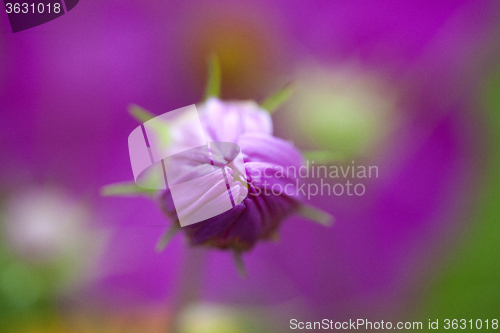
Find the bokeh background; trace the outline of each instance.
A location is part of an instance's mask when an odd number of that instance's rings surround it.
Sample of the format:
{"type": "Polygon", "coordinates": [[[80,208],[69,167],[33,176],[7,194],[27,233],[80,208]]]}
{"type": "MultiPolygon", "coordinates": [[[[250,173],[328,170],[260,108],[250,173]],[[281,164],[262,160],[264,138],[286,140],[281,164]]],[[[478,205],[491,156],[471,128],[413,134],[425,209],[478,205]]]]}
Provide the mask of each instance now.
{"type": "Polygon", "coordinates": [[[208,1],[82,0],[70,13],[44,25],[13,35],[5,13],[0,16],[0,332],[167,332],[175,321],[182,332],[286,332],[293,317],[301,321],[367,319],[374,321],[420,321],[452,319],[499,319],[500,307],[500,13],[500,2],[493,0],[423,1],[208,1]],[[222,67],[222,99],[262,99],[292,80],[295,84],[295,95],[273,115],[275,135],[291,140],[301,149],[329,151],[343,157],[340,162],[379,166],[379,178],[368,180],[363,197],[313,197],[310,203],[336,216],[336,226],[327,229],[298,217],[285,221],[279,242],[261,244],[245,257],[250,278],[241,280],[228,253],[189,249],[181,234],[161,253],[155,252],[155,244],[168,223],[153,200],[145,197],[102,197],[101,186],[132,179],[126,138],[138,124],[126,112],[131,102],[158,114],[200,101],[207,73],[206,62],[209,53],[217,53],[222,67]]]}

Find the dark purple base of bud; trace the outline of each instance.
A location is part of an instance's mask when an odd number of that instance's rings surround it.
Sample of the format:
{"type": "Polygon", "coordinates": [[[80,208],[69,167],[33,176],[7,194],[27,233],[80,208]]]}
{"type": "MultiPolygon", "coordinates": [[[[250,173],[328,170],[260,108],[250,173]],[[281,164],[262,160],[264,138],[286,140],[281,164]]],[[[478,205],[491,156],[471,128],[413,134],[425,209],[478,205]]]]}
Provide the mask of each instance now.
{"type": "MultiPolygon", "coordinates": [[[[260,240],[267,240],[277,238],[278,229],[284,219],[298,209],[300,203],[295,199],[285,195],[274,196],[260,195],[251,195],[249,193],[248,197],[231,209],[219,215],[197,223],[187,226],[181,228],[186,234],[190,244],[194,246],[201,245],[223,249],[230,249],[241,252],[250,250],[260,240]]],[[[161,197],[161,207],[166,214],[174,223],[179,224],[177,216],[170,191],[166,190],[161,197]]],[[[249,192],[255,192],[254,186],[250,186],[249,192]]]]}

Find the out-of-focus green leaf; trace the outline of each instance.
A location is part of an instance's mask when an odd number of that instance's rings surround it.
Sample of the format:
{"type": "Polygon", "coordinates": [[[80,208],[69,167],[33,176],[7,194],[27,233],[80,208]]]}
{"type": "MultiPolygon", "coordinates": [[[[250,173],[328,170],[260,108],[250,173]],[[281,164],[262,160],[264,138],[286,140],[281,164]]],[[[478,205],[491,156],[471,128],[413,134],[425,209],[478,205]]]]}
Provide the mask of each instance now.
{"type": "Polygon", "coordinates": [[[283,88],[273,94],[266,99],[261,103],[261,107],[269,111],[269,113],[273,113],[276,109],[284,103],[292,96],[293,92],[293,87],[292,83],[289,83],[283,88]]]}
{"type": "Polygon", "coordinates": [[[221,70],[219,61],[218,57],[213,53],[208,60],[208,72],[207,81],[205,89],[204,97],[203,101],[211,97],[220,97],[221,75],[221,70]]]}
{"type": "Polygon", "coordinates": [[[326,164],[334,162],[342,161],[346,158],[341,154],[337,154],[329,151],[303,151],[303,154],[306,159],[310,161],[313,161],[318,164],[326,164]]]}
{"type": "Polygon", "coordinates": [[[439,319],[439,328],[443,329],[444,319],[465,319],[467,323],[467,330],[470,330],[469,318],[473,320],[473,330],[477,319],[482,319],[483,330],[487,328],[484,320],[489,319],[489,329],[492,330],[491,323],[492,319],[500,319],[500,289],[498,284],[500,280],[500,257],[499,253],[500,235],[500,207],[498,199],[500,194],[500,139],[500,69],[488,83],[485,90],[484,103],[485,115],[491,130],[487,131],[490,148],[488,154],[488,164],[484,171],[484,176],[478,189],[482,189],[475,212],[467,217],[466,229],[463,242],[454,251],[439,268],[441,271],[425,295],[422,311],[416,315],[422,320],[426,318],[439,319]]]}

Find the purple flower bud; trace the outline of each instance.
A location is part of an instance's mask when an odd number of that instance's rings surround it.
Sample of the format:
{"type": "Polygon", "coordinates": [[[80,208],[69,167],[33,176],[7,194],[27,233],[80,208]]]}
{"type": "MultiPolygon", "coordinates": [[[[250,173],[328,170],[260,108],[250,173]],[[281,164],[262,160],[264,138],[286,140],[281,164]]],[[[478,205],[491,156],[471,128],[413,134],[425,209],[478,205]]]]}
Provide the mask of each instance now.
{"type": "MultiPolygon", "coordinates": [[[[287,141],[272,136],[272,122],[269,113],[253,102],[226,102],[212,98],[199,107],[201,121],[209,141],[217,142],[230,142],[238,145],[243,153],[244,165],[248,182],[248,195],[232,208],[221,214],[198,223],[183,227],[191,245],[205,245],[225,249],[231,249],[238,252],[250,250],[259,240],[275,238],[283,220],[300,207],[300,198],[296,193],[296,175],[284,173],[277,175],[277,170],[287,170],[287,166],[297,169],[303,164],[303,158],[299,150],[287,141]],[[277,194],[270,192],[273,186],[288,190],[277,194]]],[[[222,192],[200,186],[199,188],[193,188],[191,195],[201,197],[204,204],[217,204],[222,192]]],[[[179,224],[171,193],[168,189],[161,195],[161,206],[168,217],[177,225],[179,224]]],[[[233,174],[240,174],[242,170],[233,170],[226,166],[226,172],[231,191],[241,198],[247,194],[239,184],[240,179],[233,179],[233,174]]],[[[202,209],[202,207],[193,207],[193,209],[202,209]]],[[[208,184],[201,179],[202,184],[208,184]]]]}

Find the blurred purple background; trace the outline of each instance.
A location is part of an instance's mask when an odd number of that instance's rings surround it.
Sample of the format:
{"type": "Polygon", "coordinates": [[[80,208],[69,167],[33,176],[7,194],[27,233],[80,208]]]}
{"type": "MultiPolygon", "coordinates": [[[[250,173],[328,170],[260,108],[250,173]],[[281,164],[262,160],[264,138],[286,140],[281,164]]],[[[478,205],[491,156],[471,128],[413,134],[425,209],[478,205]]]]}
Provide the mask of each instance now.
{"type": "MultiPolygon", "coordinates": [[[[381,139],[363,138],[373,144],[369,149],[344,152],[358,164],[379,166],[380,178],[369,180],[365,197],[315,197],[310,202],[334,215],[337,223],[330,230],[295,217],[283,224],[280,242],[262,244],[245,257],[250,279],[240,280],[228,253],[209,250],[199,262],[204,264],[193,284],[201,284],[196,301],[228,305],[265,313],[264,318],[284,332],[290,318],[305,320],[368,318],[388,320],[414,319],[426,304],[425,292],[456,245],[460,243],[468,229],[467,217],[474,212],[485,175],[482,171],[488,160],[487,127],[479,100],[483,82],[500,63],[500,4],[496,1],[443,1],[382,2],[219,1],[167,2],[82,0],[70,13],[44,25],[13,35],[6,15],[0,15],[0,118],[0,192],[4,212],[13,198],[22,197],[34,189],[58,188],[62,207],[74,201],[86,208],[85,227],[101,235],[98,254],[86,264],[88,277],[70,292],[48,296],[69,304],[94,320],[96,309],[103,309],[106,318],[145,308],[136,318],[157,316],[174,301],[187,281],[182,267],[191,255],[182,236],[176,237],[163,253],[155,253],[154,246],[168,222],[153,201],[140,197],[101,197],[101,186],[132,179],[126,138],[138,124],[125,111],[131,102],[158,114],[201,101],[206,74],[206,60],[211,51],[219,56],[222,68],[222,98],[227,99],[254,99],[259,100],[291,80],[308,83],[319,72],[336,83],[337,72],[348,76],[340,85],[376,78],[383,92],[391,92],[390,111],[369,116],[390,129],[381,139]]],[[[341,95],[321,83],[326,93],[308,98],[308,90],[300,91],[273,116],[275,133],[305,149],[330,149],[328,133],[313,133],[306,119],[323,121],[326,132],[337,118],[328,118],[329,96],[341,95]],[[312,99],[325,105],[325,112],[298,108],[312,99]]],[[[363,84],[353,85],[348,98],[361,98],[374,92],[363,90],[363,84]]],[[[350,127],[345,141],[364,127],[350,127]]],[[[56,311],[63,319],[74,312],[56,311]]],[[[357,111],[347,109],[345,118],[357,111]]],[[[376,98],[387,99],[386,93],[376,98]]]]}

